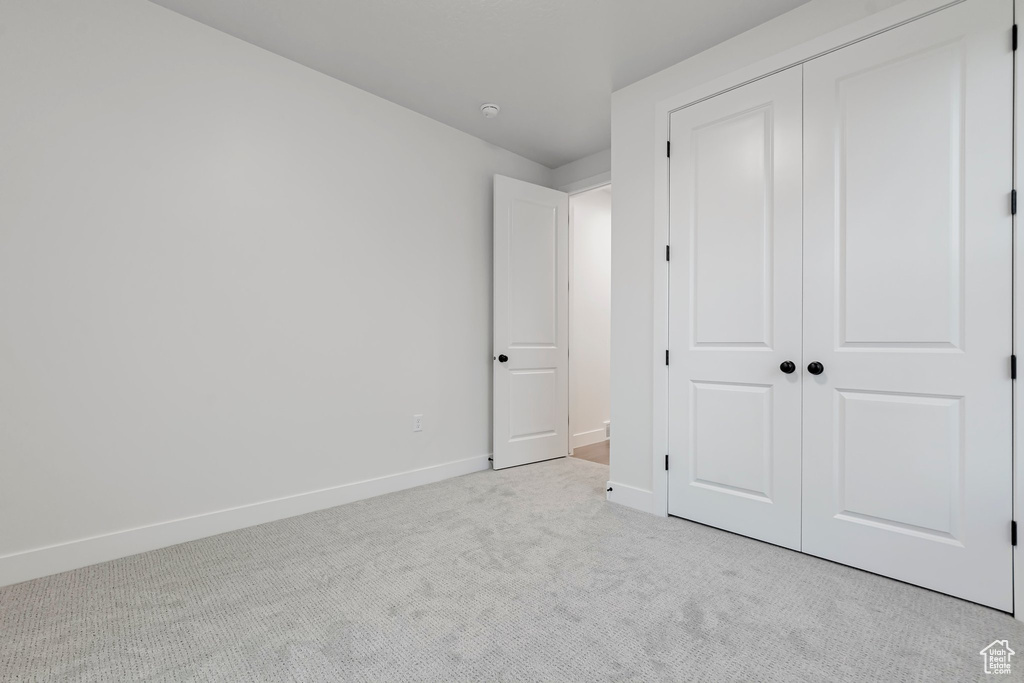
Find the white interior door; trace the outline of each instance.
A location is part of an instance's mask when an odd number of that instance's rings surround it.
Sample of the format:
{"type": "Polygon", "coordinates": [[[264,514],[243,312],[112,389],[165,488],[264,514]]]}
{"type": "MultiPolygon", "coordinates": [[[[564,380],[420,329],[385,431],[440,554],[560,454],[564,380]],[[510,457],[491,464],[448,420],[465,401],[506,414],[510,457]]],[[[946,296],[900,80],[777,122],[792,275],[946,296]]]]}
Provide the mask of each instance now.
{"type": "Polygon", "coordinates": [[[801,67],[796,67],[677,111],[671,116],[670,201],[670,280],[669,451],[669,513],[792,548],[800,548],[800,492],[801,228],[801,67]],[[788,360],[796,371],[784,372],[781,366],[788,360]]]}
{"type": "Polygon", "coordinates": [[[568,194],[498,175],[494,179],[494,273],[493,468],[499,469],[568,455],[568,194]]]}
{"type": "Polygon", "coordinates": [[[1009,38],[1013,12],[1010,0],[972,0],[806,63],[805,73],[804,409],[803,550],[810,553],[1005,610],[1012,610],[1011,561],[1011,249],[1012,57],[1009,38]],[[824,365],[821,375],[806,371],[812,361],[824,365]]]}

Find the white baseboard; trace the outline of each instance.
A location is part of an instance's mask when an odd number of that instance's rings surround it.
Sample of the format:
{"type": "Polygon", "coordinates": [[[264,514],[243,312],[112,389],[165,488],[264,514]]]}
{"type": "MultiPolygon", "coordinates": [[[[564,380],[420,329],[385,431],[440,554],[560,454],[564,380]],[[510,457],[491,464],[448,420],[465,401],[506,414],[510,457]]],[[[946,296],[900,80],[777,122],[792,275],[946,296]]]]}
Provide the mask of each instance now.
{"type": "Polygon", "coordinates": [[[28,580],[264,523],[307,513],[491,468],[488,454],[448,463],[227,509],[33,549],[0,557],[0,587],[28,580]]]}
{"type": "Polygon", "coordinates": [[[611,490],[606,492],[606,499],[611,502],[644,512],[653,514],[653,492],[628,486],[621,484],[609,481],[606,488],[611,490]]]}
{"type": "Polygon", "coordinates": [[[607,440],[604,427],[575,434],[572,436],[572,448],[578,448],[607,440]]]}

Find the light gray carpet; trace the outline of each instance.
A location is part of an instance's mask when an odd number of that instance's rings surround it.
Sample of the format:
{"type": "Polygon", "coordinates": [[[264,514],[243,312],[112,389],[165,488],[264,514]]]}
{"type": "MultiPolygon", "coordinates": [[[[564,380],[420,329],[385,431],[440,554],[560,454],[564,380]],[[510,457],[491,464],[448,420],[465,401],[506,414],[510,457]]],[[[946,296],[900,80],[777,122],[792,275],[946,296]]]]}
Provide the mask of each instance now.
{"type": "Polygon", "coordinates": [[[559,680],[959,681],[984,679],[979,651],[996,638],[1007,638],[1019,654],[1015,674],[1024,673],[1024,629],[1007,614],[677,519],[657,518],[604,502],[607,467],[570,458],[497,472],[481,473],[0,589],[0,680],[458,681],[559,680]]]}

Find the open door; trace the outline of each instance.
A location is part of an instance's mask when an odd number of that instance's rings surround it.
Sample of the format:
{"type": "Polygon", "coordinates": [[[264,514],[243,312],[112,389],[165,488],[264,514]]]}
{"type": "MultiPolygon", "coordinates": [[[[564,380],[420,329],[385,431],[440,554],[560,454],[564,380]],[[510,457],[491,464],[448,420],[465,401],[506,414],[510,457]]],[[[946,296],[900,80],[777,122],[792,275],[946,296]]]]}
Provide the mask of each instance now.
{"type": "Polygon", "coordinates": [[[494,179],[494,235],[493,468],[498,469],[567,456],[568,452],[568,194],[498,175],[494,179]]]}

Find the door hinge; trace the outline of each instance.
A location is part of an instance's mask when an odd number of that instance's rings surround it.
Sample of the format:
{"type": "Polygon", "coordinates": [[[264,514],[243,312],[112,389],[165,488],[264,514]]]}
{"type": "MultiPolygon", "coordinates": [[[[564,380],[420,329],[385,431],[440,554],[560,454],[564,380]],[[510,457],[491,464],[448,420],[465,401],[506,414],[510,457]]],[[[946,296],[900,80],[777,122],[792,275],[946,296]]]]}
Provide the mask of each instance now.
{"type": "Polygon", "coordinates": [[[1016,521],[1011,521],[1011,545],[1016,547],[1017,543],[1017,526],[1016,521]]]}
{"type": "Polygon", "coordinates": [[[669,469],[669,456],[667,453],[665,456],[665,470],[668,471],[669,469]]]}
{"type": "Polygon", "coordinates": [[[666,349],[665,354],[665,365],[668,366],[669,364],[669,350],[666,349]]]}
{"type": "Polygon", "coordinates": [[[1015,189],[1012,189],[1010,196],[1010,207],[1011,215],[1015,215],[1017,212],[1017,193],[1015,189]]]}
{"type": "Polygon", "coordinates": [[[1012,50],[1015,51],[1017,50],[1018,42],[1018,28],[1016,24],[1013,24],[1011,31],[1011,38],[1012,50]]]}
{"type": "Polygon", "coordinates": [[[1010,369],[1011,379],[1017,379],[1017,361],[1016,356],[1014,353],[1010,358],[1010,369]]]}
{"type": "Polygon", "coordinates": [[[670,245],[666,245],[665,255],[666,261],[670,261],[670,245]]]}
{"type": "Polygon", "coordinates": [[[667,141],[666,146],[666,156],[670,158],[671,154],[670,153],[670,148],[671,144],[670,141],[667,141]]]}

